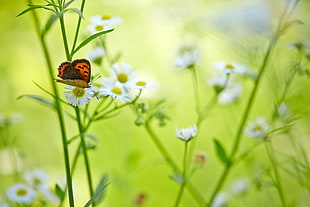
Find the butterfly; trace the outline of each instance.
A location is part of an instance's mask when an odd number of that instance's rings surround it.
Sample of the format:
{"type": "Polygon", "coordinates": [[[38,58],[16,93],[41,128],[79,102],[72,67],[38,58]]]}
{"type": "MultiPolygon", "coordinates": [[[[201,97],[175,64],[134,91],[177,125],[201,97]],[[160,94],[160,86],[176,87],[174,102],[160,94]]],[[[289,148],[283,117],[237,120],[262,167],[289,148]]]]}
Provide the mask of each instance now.
{"type": "Polygon", "coordinates": [[[60,64],[58,68],[58,75],[56,75],[62,79],[56,79],[57,81],[65,84],[82,88],[86,88],[90,86],[89,85],[91,74],[91,65],[89,61],[85,59],[77,59],[71,62],[67,61],[66,61],[60,64]]]}

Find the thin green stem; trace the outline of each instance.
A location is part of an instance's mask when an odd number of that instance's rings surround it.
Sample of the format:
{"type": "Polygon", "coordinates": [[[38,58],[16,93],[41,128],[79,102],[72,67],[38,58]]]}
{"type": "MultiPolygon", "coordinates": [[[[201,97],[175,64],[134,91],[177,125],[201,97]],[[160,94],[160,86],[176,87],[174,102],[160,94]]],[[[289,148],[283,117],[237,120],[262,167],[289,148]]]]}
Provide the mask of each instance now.
{"type": "Polygon", "coordinates": [[[194,65],[193,68],[190,69],[192,76],[193,88],[195,97],[195,101],[197,117],[197,121],[198,123],[201,118],[201,106],[200,95],[199,91],[198,80],[197,75],[196,68],[194,65]]]}
{"type": "MultiPolygon", "coordinates": [[[[155,133],[150,126],[148,122],[147,121],[144,125],[145,130],[147,131],[152,140],[163,157],[168,164],[174,171],[179,173],[181,171],[172,159],[168,152],[163,145],[156,134],[155,133]]],[[[187,181],[187,185],[186,186],[188,190],[192,196],[199,205],[203,205],[204,204],[204,200],[203,198],[197,190],[190,182],[191,181],[187,181]]]]}
{"type": "MultiPolygon", "coordinates": [[[[93,195],[92,177],[91,174],[90,165],[87,152],[87,148],[85,140],[84,131],[81,121],[80,112],[78,107],[74,107],[75,109],[77,122],[78,124],[79,132],[81,140],[81,145],[83,153],[85,166],[86,170],[87,177],[89,190],[90,196],[92,199],[93,195]]],[[[94,206],[94,202],[92,205],[94,206]]]]}
{"type": "Polygon", "coordinates": [[[64,19],[63,15],[62,14],[59,18],[61,28],[62,38],[63,36],[63,41],[66,57],[67,60],[70,61],[72,60],[72,58],[69,51],[68,41],[67,38],[65,26],[64,19]]]}
{"type": "MultiPolygon", "coordinates": [[[[266,52],[261,66],[259,72],[258,77],[255,82],[247,104],[240,123],[236,134],[234,140],[235,140],[230,155],[230,159],[233,163],[235,158],[235,157],[239,149],[240,142],[242,135],[242,133],[249,115],[253,105],[258,89],[264,73],[267,67],[267,64],[271,56],[273,50],[278,40],[279,36],[278,31],[274,36],[271,40],[266,52]]],[[[211,206],[212,202],[224,183],[231,169],[232,164],[230,164],[225,167],[223,172],[220,177],[218,182],[213,192],[212,193],[208,203],[207,206],[211,206]]]]}
{"type": "MultiPolygon", "coordinates": [[[[74,39],[72,46],[71,52],[70,55],[72,57],[73,52],[75,49],[78,37],[79,36],[80,26],[82,18],[83,17],[79,16],[77,25],[74,39]]],[[[80,11],[83,15],[84,8],[85,6],[85,2],[87,1],[83,0],[82,1],[80,9],[80,11]]]]}
{"type": "MultiPolygon", "coordinates": [[[[32,14],[32,15],[34,22],[35,28],[44,54],[47,65],[49,76],[53,91],[55,95],[55,106],[57,114],[61,132],[62,142],[64,157],[66,175],[66,179],[68,188],[68,192],[69,202],[70,207],[74,207],[74,200],[72,186],[72,179],[70,169],[69,153],[67,143],[67,138],[65,129],[65,125],[64,118],[60,101],[59,95],[56,84],[54,80],[54,77],[52,63],[46,42],[40,31],[40,24],[39,19],[36,12],[33,9],[32,14]]],[[[32,4],[32,0],[28,0],[28,4],[32,4]]]]}
{"type": "Polygon", "coordinates": [[[276,187],[277,187],[281,202],[283,207],[287,207],[286,202],[283,190],[283,186],[282,186],[280,174],[278,170],[277,163],[273,148],[271,142],[266,142],[265,144],[267,153],[273,167],[274,171],[275,179],[276,183],[276,187]]]}
{"type": "Polygon", "coordinates": [[[188,158],[187,154],[188,150],[188,141],[185,141],[185,144],[183,157],[183,161],[182,178],[182,182],[176,199],[175,204],[175,205],[173,206],[178,207],[180,202],[186,185],[187,179],[187,162],[188,158]]]}

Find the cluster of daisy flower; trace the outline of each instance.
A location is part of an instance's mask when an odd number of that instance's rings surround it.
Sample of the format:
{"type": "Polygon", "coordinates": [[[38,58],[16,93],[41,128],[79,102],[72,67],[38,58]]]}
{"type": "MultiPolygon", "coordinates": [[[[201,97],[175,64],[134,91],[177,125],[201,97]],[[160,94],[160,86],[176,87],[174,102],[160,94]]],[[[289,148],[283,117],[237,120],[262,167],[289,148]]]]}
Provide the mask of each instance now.
{"type": "Polygon", "coordinates": [[[92,98],[97,97],[109,97],[120,101],[124,103],[128,103],[132,101],[138,94],[133,94],[135,90],[141,91],[145,89],[155,88],[155,83],[136,78],[137,73],[132,70],[132,66],[126,63],[114,63],[110,69],[111,73],[110,77],[105,78],[101,86],[97,90],[91,85],[87,88],[83,88],[68,86],[66,86],[65,96],[69,104],[75,106],[80,105],[82,106],[87,104],[92,98]]]}
{"type": "Polygon", "coordinates": [[[43,203],[47,203],[51,202],[59,205],[60,200],[48,187],[48,177],[47,173],[39,169],[34,169],[29,171],[28,171],[23,174],[24,182],[20,182],[10,186],[7,190],[6,194],[8,202],[0,204],[0,206],[12,206],[9,204],[16,205],[26,205],[28,206],[36,202],[43,203]]]}

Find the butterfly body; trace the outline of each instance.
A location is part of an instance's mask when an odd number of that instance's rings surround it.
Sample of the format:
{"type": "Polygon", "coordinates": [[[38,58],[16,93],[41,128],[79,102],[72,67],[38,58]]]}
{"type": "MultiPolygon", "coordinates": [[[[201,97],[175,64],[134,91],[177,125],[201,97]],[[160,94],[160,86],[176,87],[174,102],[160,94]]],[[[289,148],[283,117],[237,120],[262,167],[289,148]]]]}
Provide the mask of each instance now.
{"type": "Polygon", "coordinates": [[[57,79],[57,82],[60,82],[69,85],[78,87],[85,88],[89,87],[89,85],[91,74],[91,66],[89,61],[85,59],[78,59],[71,62],[67,61],[60,64],[58,68],[58,75],[56,75],[62,79],[57,79]]]}

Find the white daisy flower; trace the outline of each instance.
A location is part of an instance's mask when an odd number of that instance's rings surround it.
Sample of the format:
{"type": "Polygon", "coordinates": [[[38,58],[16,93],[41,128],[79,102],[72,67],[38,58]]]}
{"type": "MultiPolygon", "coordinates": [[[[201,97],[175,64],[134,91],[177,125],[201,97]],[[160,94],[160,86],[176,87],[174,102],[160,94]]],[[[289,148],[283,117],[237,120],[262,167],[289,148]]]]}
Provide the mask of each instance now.
{"type": "Polygon", "coordinates": [[[231,190],[234,195],[241,195],[245,193],[248,189],[250,184],[250,182],[248,178],[242,178],[235,180],[231,185],[231,190]]]}
{"type": "Polygon", "coordinates": [[[25,172],[23,177],[29,185],[35,188],[38,188],[46,185],[48,180],[48,176],[47,173],[40,169],[33,169],[33,170],[25,172]]]}
{"type": "Polygon", "coordinates": [[[257,118],[256,122],[250,122],[249,121],[248,126],[245,130],[246,135],[251,138],[257,138],[266,136],[270,127],[267,123],[266,119],[262,117],[258,117],[260,118],[257,118]]]}
{"type": "Polygon", "coordinates": [[[152,82],[142,80],[138,79],[140,80],[135,80],[133,81],[134,85],[133,85],[132,89],[137,89],[141,90],[154,88],[156,87],[154,83],[152,82]]]}
{"type": "Polygon", "coordinates": [[[68,90],[64,91],[65,96],[69,104],[73,105],[71,106],[76,106],[78,105],[83,106],[87,104],[92,99],[94,95],[94,91],[91,86],[87,88],[82,88],[68,85],[64,88],[68,90]]]}
{"type": "Polygon", "coordinates": [[[243,74],[247,71],[247,68],[244,66],[237,63],[231,63],[221,62],[217,62],[215,63],[214,64],[214,68],[220,70],[226,74],[238,73],[243,74]]]}
{"type": "Polygon", "coordinates": [[[0,207],[10,207],[10,205],[6,203],[0,203],[0,207]]]}
{"type": "Polygon", "coordinates": [[[242,93],[242,89],[241,85],[232,85],[232,86],[225,89],[218,95],[218,100],[220,104],[225,105],[230,104],[238,100],[240,97],[242,93]]]}
{"type": "Polygon", "coordinates": [[[113,98],[113,99],[117,99],[121,101],[122,102],[127,103],[131,101],[131,97],[127,90],[126,90],[122,84],[116,81],[113,81],[113,79],[109,78],[104,81],[103,85],[99,90],[99,95],[102,96],[109,96],[113,98]]]}
{"type": "Polygon", "coordinates": [[[91,23],[94,24],[106,24],[113,25],[114,28],[117,25],[122,23],[123,22],[122,18],[115,16],[111,16],[107,14],[105,14],[100,16],[101,15],[92,16],[90,19],[91,23]]]}
{"type": "Polygon", "coordinates": [[[191,126],[193,127],[187,128],[182,128],[180,129],[176,128],[176,137],[180,139],[182,139],[182,140],[187,142],[188,141],[192,138],[196,136],[197,134],[198,129],[196,125],[191,126]]]}
{"type": "Polygon", "coordinates": [[[174,65],[180,70],[187,69],[198,64],[200,60],[200,54],[198,50],[194,48],[189,47],[181,49],[180,55],[176,57],[175,62],[174,60],[174,65]]]}
{"type": "Polygon", "coordinates": [[[103,57],[105,54],[104,48],[99,46],[95,48],[87,53],[87,57],[91,60],[90,61],[98,63],[101,63],[101,61],[103,57]]]}
{"type": "Polygon", "coordinates": [[[223,207],[227,206],[228,201],[229,197],[227,193],[223,192],[219,192],[215,197],[213,201],[211,206],[214,207],[223,207]]]}
{"type": "Polygon", "coordinates": [[[135,85],[134,81],[135,75],[136,77],[136,72],[132,71],[132,66],[126,63],[117,63],[113,64],[111,69],[113,76],[116,81],[120,83],[128,89],[131,89],[135,85]]]}
{"type": "Polygon", "coordinates": [[[209,85],[214,88],[214,90],[218,93],[222,92],[225,88],[227,84],[228,80],[227,77],[223,76],[215,75],[214,76],[207,80],[208,85],[209,85]]]}
{"type": "Polygon", "coordinates": [[[88,29],[91,34],[91,35],[101,32],[113,29],[114,28],[112,24],[108,22],[105,24],[92,24],[88,26],[88,29]]]}
{"type": "Polygon", "coordinates": [[[7,196],[10,201],[23,204],[28,204],[32,202],[36,197],[37,195],[35,191],[30,187],[26,185],[21,183],[18,183],[8,188],[7,192],[7,196]]]}

